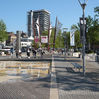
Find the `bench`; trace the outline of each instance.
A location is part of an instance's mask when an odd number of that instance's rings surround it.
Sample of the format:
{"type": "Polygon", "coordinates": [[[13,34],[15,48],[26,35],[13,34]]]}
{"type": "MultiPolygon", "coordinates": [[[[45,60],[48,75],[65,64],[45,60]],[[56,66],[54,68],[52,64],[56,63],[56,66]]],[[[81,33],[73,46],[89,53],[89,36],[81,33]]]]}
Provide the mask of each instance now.
{"type": "Polygon", "coordinates": [[[79,73],[80,71],[80,69],[84,68],[80,65],[76,63],[72,63],[72,66],[73,64],[74,68],[79,69],[79,73]]]}

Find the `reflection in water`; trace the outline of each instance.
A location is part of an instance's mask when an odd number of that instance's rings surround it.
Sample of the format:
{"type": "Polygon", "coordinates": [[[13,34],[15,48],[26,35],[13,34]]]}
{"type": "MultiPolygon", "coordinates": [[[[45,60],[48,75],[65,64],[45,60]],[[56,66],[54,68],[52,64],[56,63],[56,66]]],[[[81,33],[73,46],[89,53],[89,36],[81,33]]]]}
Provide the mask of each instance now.
{"type": "Polygon", "coordinates": [[[46,77],[50,72],[50,62],[20,62],[12,61],[14,62],[5,61],[7,62],[2,61],[1,63],[0,61],[0,66],[1,64],[0,69],[0,76],[6,75],[11,76],[20,76],[25,79],[30,77],[37,78],[46,77]]]}

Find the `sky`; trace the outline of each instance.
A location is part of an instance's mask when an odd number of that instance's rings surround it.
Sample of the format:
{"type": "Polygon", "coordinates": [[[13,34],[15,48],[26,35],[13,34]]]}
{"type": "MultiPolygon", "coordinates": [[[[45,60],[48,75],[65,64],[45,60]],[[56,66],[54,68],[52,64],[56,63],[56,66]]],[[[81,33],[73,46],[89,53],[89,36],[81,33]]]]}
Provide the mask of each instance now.
{"type": "MultiPolygon", "coordinates": [[[[0,0],[0,21],[1,19],[5,22],[7,29],[8,32],[12,32],[16,33],[17,29],[18,30],[22,31],[27,32],[27,12],[31,10],[37,10],[44,9],[49,11],[51,16],[51,23],[53,27],[55,24],[55,20],[57,15],[59,21],[62,23],[62,28],[68,28],[68,31],[73,24],[77,24],[79,21],[79,17],[83,16],[82,15],[82,9],[78,1],[78,0],[0,0]]],[[[88,0],[87,5],[85,9],[85,16],[87,17],[89,15],[93,17],[95,13],[94,12],[94,8],[97,6],[99,6],[99,0],[88,0]]],[[[85,0],[80,0],[82,2],[85,0]]]]}

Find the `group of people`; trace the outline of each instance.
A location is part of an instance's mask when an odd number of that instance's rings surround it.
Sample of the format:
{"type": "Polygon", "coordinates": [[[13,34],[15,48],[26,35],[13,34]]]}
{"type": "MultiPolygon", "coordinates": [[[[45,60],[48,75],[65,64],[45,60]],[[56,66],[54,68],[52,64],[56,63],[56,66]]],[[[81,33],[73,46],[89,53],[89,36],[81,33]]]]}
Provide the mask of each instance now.
{"type": "MultiPolygon", "coordinates": [[[[31,54],[32,51],[32,53],[34,58],[36,58],[37,52],[41,55],[41,59],[42,58],[45,52],[41,49],[35,50],[34,48],[30,48],[28,47],[26,51],[27,58],[30,58],[31,54]]],[[[21,53],[22,54],[21,50],[16,50],[16,58],[21,58],[22,57],[21,53]]]]}
{"type": "MultiPolygon", "coordinates": [[[[27,57],[30,58],[31,49],[29,48],[27,48],[27,57]]],[[[33,47],[32,49],[33,57],[36,58],[36,53],[37,53],[35,49],[33,47]]]]}

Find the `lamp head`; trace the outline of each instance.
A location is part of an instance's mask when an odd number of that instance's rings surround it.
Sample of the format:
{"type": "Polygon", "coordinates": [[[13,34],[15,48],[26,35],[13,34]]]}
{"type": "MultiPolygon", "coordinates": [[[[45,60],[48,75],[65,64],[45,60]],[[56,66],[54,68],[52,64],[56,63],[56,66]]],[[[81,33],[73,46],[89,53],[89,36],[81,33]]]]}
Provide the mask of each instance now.
{"type": "Polygon", "coordinates": [[[85,9],[86,3],[87,5],[88,0],[78,0],[78,1],[83,9],[85,9]]]}
{"type": "Polygon", "coordinates": [[[88,0],[77,0],[82,4],[87,4],[88,0]]]}

